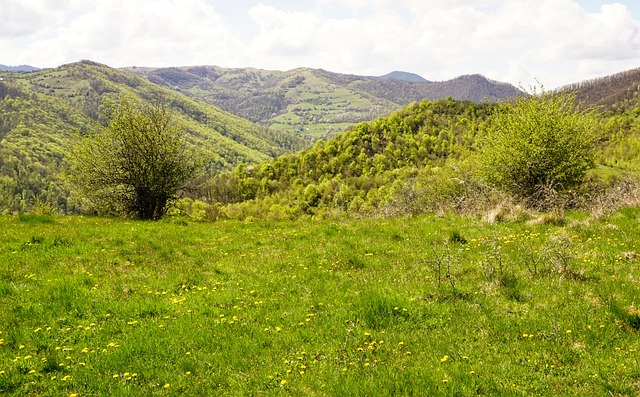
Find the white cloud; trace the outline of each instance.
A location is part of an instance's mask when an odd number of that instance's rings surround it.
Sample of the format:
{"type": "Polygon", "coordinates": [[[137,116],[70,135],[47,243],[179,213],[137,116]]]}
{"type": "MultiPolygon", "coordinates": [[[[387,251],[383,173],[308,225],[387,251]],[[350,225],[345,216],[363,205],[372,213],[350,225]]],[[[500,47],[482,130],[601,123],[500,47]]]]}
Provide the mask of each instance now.
{"type": "Polygon", "coordinates": [[[80,0],[0,0],[0,52],[14,55],[10,60],[0,59],[2,63],[29,63],[40,66],[52,66],[81,59],[90,59],[116,66],[159,66],[209,64],[225,66],[251,66],[281,70],[300,66],[319,67],[338,72],[364,74],[381,74],[398,69],[419,73],[428,79],[441,80],[467,73],[482,73],[494,79],[529,85],[537,78],[549,87],[640,66],[640,26],[624,5],[617,3],[605,4],[594,12],[588,12],[575,0],[319,0],[303,2],[290,2],[282,0],[237,0],[233,3],[209,0],[106,0],[89,2],[80,0]]]}
{"type": "Polygon", "coordinates": [[[251,50],[266,56],[302,56],[314,50],[314,37],[321,23],[318,16],[312,12],[286,11],[278,10],[274,7],[261,4],[250,9],[249,14],[253,20],[260,28],[260,35],[252,42],[251,50]]]}
{"type": "MultiPolygon", "coordinates": [[[[70,4],[65,10],[66,18],[58,27],[48,26],[33,35],[28,44],[19,50],[18,62],[28,62],[44,66],[53,66],[82,59],[91,59],[114,66],[137,65],[156,65],[161,66],[192,63],[194,59],[213,59],[224,64],[225,57],[242,47],[215,9],[203,0],[167,0],[151,1],[108,0],[97,2],[91,7],[70,4]]],[[[45,15],[48,9],[44,8],[34,15],[45,15]]]]}
{"type": "Polygon", "coordinates": [[[54,25],[61,22],[64,18],[64,14],[50,3],[45,0],[0,0],[0,37],[7,38],[15,38],[36,35],[49,25],[54,25]]]}

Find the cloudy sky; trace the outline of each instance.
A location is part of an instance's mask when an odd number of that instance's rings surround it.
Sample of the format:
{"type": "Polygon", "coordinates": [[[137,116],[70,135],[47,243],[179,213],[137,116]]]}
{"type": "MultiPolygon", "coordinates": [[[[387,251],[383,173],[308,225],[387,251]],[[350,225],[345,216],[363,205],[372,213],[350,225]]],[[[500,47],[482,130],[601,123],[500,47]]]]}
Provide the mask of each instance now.
{"type": "Polygon", "coordinates": [[[51,67],[88,58],[114,67],[211,65],[286,70],[302,66],[363,75],[380,75],[395,70],[415,72],[430,80],[445,80],[463,74],[479,73],[493,79],[528,86],[539,80],[547,89],[640,66],[640,1],[635,0],[420,0],[70,0],[0,0],[0,64],[51,67]]]}

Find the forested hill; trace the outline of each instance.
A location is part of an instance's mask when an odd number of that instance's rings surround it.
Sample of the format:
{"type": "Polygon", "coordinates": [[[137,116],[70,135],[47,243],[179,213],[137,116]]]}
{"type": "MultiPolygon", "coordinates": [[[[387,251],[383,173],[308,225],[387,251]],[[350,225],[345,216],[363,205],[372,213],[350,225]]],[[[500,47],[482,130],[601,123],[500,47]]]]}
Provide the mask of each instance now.
{"type": "Polygon", "coordinates": [[[130,95],[142,102],[162,98],[186,128],[190,143],[199,147],[205,158],[209,172],[214,173],[231,168],[240,163],[253,163],[266,160],[287,152],[299,150],[306,144],[301,138],[285,133],[272,131],[225,112],[214,106],[195,101],[178,93],[158,87],[137,76],[99,64],[85,61],[53,69],[27,73],[0,73],[0,145],[0,209],[23,210],[37,203],[46,203],[57,210],[68,211],[75,209],[57,176],[64,165],[64,152],[74,138],[93,129],[97,123],[106,123],[100,109],[106,98],[115,98],[124,94],[130,95]]]}
{"type": "Polygon", "coordinates": [[[635,107],[640,99],[640,68],[636,68],[611,75],[568,85],[562,87],[557,91],[571,91],[576,93],[577,100],[590,107],[598,106],[610,110],[622,111],[626,108],[635,107]]]}
{"type": "Polygon", "coordinates": [[[509,84],[493,81],[479,75],[462,76],[448,81],[439,82],[427,81],[416,75],[398,72],[380,77],[341,74],[318,69],[301,68],[283,72],[248,68],[230,69],[213,66],[199,66],[178,68],[127,68],[130,72],[143,76],[151,82],[177,90],[195,98],[201,99],[257,123],[277,129],[291,131],[318,137],[327,137],[343,131],[350,125],[384,116],[409,104],[426,98],[434,100],[450,97],[459,100],[470,100],[477,103],[499,101],[522,94],[519,90],[509,84]]]}
{"type": "MultiPolygon", "coordinates": [[[[301,215],[322,215],[336,213],[353,213],[359,215],[437,210],[444,205],[467,205],[462,202],[450,202],[451,197],[465,197],[466,193],[460,193],[473,183],[474,155],[481,146],[481,138],[488,130],[494,116],[510,109],[511,103],[477,103],[450,99],[416,102],[385,117],[357,124],[345,132],[325,141],[319,141],[311,148],[253,166],[240,166],[231,172],[221,174],[208,181],[202,195],[225,216],[242,219],[248,217],[262,217],[276,219],[294,218],[301,215]]],[[[592,114],[600,137],[596,149],[596,159],[599,168],[593,176],[624,177],[640,171],[640,103],[623,109],[621,101],[612,105],[622,110],[615,112],[597,110],[592,114]]],[[[487,199],[480,194],[477,202],[487,199]]]]}
{"type": "MultiPolygon", "coordinates": [[[[302,213],[315,214],[323,212],[372,209],[394,201],[417,175],[427,176],[448,164],[463,164],[473,147],[477,135],[486,129],[488,119],[499,105],[490,103],[476,104],[470,101],[461,102],[450,99],[415,103],[386,117],[362,123],[326,141],[318,141],[312,148],[271,160],[255,166],[240,166],[232,172],[219,175],[207,183],[205,196],[227,209],[227,215],[235,217],[258,216],[281,218],[294,217],[302,213]]],[[[450,184],[452,179],[445,179],[450,184]]]]}

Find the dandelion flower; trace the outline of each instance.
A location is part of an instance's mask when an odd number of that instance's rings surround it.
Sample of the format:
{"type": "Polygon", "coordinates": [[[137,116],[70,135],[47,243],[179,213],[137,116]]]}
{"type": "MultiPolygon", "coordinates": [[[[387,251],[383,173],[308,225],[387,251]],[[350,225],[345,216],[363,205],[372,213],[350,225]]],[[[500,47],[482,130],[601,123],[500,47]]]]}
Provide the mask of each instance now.
{"type": "Polygon", "coordinates": [[[36,370],[31,370],[27,373],[29,374],[33,374],[36,373],[36,370]]]}
{"type": "Polygon", "coordinates": [[[170,388],[170,384],[168,383],[167,383],[162,387],[166,389],[170,388]]]}
{"type": "Polygon", "coordinates": [[[446,362],[449,358],[448,354],[447,356],[446,354],[440,361],[441,363],[446,362]]]}
{"type": "Polygon", "coordinates": [[[281,380],[280,384],[282,385],[286,385],[287,383],[287,381],[283,379],[284,380],[281,380]]]}

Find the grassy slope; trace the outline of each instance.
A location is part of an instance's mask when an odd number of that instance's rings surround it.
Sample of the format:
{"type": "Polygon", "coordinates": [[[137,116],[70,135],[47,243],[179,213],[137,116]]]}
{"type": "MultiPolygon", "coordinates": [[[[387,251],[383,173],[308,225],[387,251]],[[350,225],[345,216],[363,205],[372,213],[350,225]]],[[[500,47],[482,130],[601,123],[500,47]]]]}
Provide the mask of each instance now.
{"type": "Polygon", "coordinates": [[[304,83],[288,91],[285,96],[290,104],[285,108],[287,112],[271,119],[269,126],[275,129],[281,129],[287,131],[298,131],[303,134],[312,136],[317,138],[331,136],[343,131],[348,127],[363,120],[370,120],[390,112],[399,106],[395,103],[369,95],[351,87],[333,84],[310,70],[298,70],[296,76],[304,77],[304,83]]]}
{"type": "Polygon", "coordinates": [[[606,220],[586,222],[581,214],[572,214],[567,226],[533,225],[518,223],[488,225],[476,220],[449,216],[402,219],[290,223],[183,223],[172,220],[155,223],[79,217],[0,217],[0,393],[8,395],[289,395],[632,395],[640,392],[637,356],[640,300],[637,242],[640,237],[640,209],[627,209],[606,220]]]}

